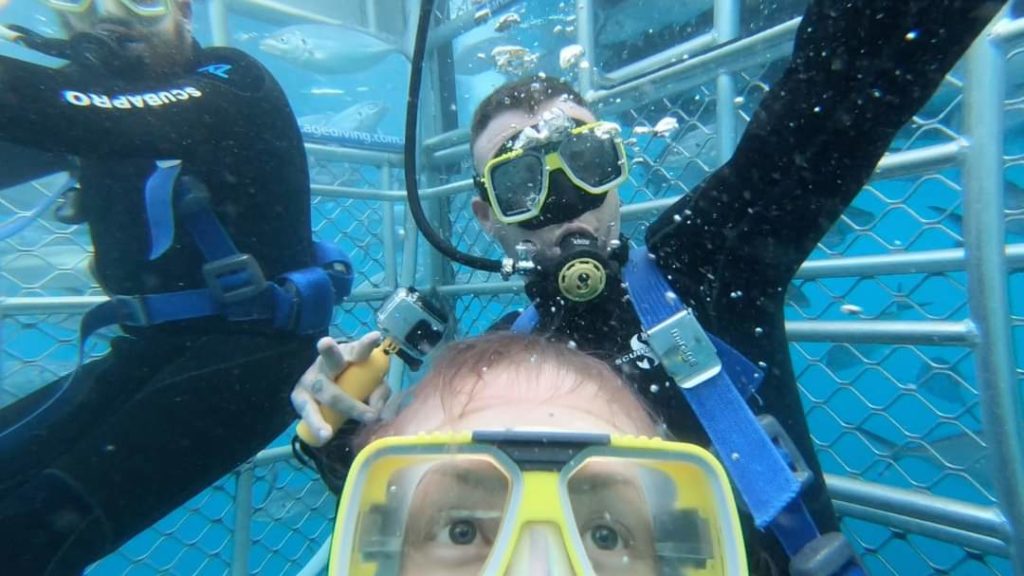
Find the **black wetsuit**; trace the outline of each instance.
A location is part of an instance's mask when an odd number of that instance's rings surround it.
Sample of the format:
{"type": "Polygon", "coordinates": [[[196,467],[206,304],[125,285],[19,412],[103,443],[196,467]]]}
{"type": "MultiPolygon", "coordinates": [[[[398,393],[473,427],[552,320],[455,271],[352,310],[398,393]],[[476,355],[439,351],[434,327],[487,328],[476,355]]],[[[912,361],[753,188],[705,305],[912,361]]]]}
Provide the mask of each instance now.
{"type": "MultiPolygon", "coordinates": [[[[822,532],[838,529],[807,425],[790,359],[783,312],[785,291],[801,264],[865,184],[898,130],[920,109],[1003,2],[954,0],[902,0],[859,2],[821,0],[810,5],[797,34],[792,62],[761,103],[730,161],[666,211],[648,228],[645,242],[680,299],[693,310],[704,328],[732,345],[754,363],[764,363],[766,377],[751,405],[755,412],[772,414],[783,425],[815,473],[816,482],[802,495],[822,532]]],[[[579,348],[615,366],[662,415],[676,437],[706,445],[710,442],[692,411],[649,351],[633,308],[625,303],[623,291],[613,284],[597,302],[569,309],[549,301],[536,303],[541,319],[535,331],[573,340],[579,348]]],[[[753,531],[748,516],[745,520],[752,574],[772,574],[768,561],[783,570],[788,562],[774,539],[753,531]]]]}
{"type": "MultiPolygon", "coordinates": [[[[77,573],[221,478],[284,431],[294,418],[289,399],[290,389],[315,357],[315,335],[299,336],[275,329],[263,321],[235,322],[208,317],[145,328],[126,328],[107,355],[80,368],[71,385],[85,391],[74,405],[59,402],[51,408],[61,412],[57,423],[31,435],[0,472],[0,556],[5,574],[77,573]]],[[[160,258],[149,261],[150,237],[143,191],[158,159],[182,159],[182,174],[202,181],[210,191],[211,205],[240,252],[253,255],[268,279],[312,265],[312,245],[308,167],[300,133],[282,88],[256,60],[234,49],[198,49],[182,73],[160,80],[124,80],[95,69],[73,65],[52,69],[0,57],[0,140],[80,159],[81,208],[93,238],[97,279],[108,293],[127,295],[159,293],[206,287],[201,271],[204,260],[188,230],[178,222],[173,244],[160,258]]],[[[0,426],[9,426],[38,393],[0,411],[0,426]]]]}

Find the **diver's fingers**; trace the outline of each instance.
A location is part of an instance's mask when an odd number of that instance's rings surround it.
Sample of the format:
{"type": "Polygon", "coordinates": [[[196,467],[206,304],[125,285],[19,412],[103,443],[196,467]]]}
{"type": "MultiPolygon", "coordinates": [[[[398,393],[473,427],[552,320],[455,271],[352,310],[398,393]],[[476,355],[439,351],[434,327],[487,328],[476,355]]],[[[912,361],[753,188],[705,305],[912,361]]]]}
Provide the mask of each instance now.
{"type": "Polygon", "coordinates": [[[355,362],[362,362],[368,359],[374,348],[380,344],[382,334],[378,331],[371,331],[356,341],[345,343],[339,346],[346,361],[350,363],[355,362]]]}
{"type": "Polygon", "coordinates": [[[335,378],[344,370],[347,365],[346,357],[337,341],[329,337],[323,337],[317,343],[317,349],[319,356],[318,361],[323,371],[328,377],[335,378]]]}
{"type": "Polygon", "coordinates": [[[311,393],[300,386],[296,386],[291,393],[291,401],[293,406],[301,419],[320,441],[325,443],[330,439],[334,432],[331,427],[324,418],[316,401],[311,393]]]}
{"type": "Polygon", "coordinates": [[[313,395],[319,403],[349,418],[355,419],[364,422],[376,419],[376,413],[370,407],[346,393],[332,382],[328,382],[322,386],[320,380],[313,386],[313,395]]]}
{"type": "Polygon", "coordinates": [[[391,395],[391,388],[386,383],[382,382],[371,394],[367,402],[370,408],[374,413],[379,415],[386,404],[391,395]]]}

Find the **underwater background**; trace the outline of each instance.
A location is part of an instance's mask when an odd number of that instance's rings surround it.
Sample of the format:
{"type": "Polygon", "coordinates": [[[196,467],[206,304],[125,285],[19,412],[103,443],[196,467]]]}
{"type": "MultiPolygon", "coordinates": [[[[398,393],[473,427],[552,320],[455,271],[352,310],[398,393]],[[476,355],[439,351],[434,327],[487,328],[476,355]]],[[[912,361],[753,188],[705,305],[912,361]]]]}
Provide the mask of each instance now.
{"type": "MultiPolygon", "coordinates": [[[[1006,432],[983,430],[975,353],[954,328],[971,317],[962,252],[964,172],[961,163],[919,160],[909,171],[895,160],[942,154],[968,137],[1001,139],[1008,277],[1017,394],[1024,383],[1024,77],[1024,34],[1006,43],[1003,134],[972,134],[965,124],[964,65],[958,67],[929,104],[898,134],[878,173],[815,251],[788,295],[792,359],[824,471],[833,476],[952,499],[981,515],[996,503],[986,435],[1006,432]],[[892,343],[815,336],[814,322],[921,321],[921,335],[892,343]],[[918,265],[886,266],[880,256],[907,257],[918,265]],[[927,266],[914,256],[935,256],[927,266]]],[[[689,40],[672,65],[713,51],[711,2],[641,1],[596,0],[598,49],[564,66],[576,42],[576,2],[453,2],[443,7],[451,21],[481,21],[453,40],[448,59],[427,74],[422,112],[425,137],[421,178],[435,222],[463,250],[495,258],[499,254],[471,217],[470,167],[465,132],[476,104],[494,88],[525,69],[578,79],[589,70],[624,71],[619,78],[639,83],[628,97],[602,101],[601,116],[621,124],[632,157],[630,180],[622,189],[624,234],[638,243],[649,221],[676,196],[686,193],[725,160],[719,124],[725,107],[738,134],[784,66],[792,33],[805,1],[739,1],[737,39],[768,33],[782,38],[781,47],[734,69],[732,98],[721,99],[716,72],[699,67],[684,81],[646,83],[631,66],[689,40]],[[667,117],[679,126],[668,135],[651,129],[667,117]]],[[[502,315],[526,303],[519,284],[448,262],[419,240],[405,210],[401,150],[410,64],[402,52],[409,14],[399,1],[288,1],[289,14],[271,10],[279,2],[228,2],[227,43],[258,57],[284,86],[309,143],[315,236],[341,245],[353,256],[357,273],[354,296],[336,311],[333,335],[353,338],[372,328],[375,308],[397,285],[435,286],[454,312],[460,336],[480,334],[502,315]],[[390,33],[394,49],[363,71],[338,73],[356,56],[375,50],[380,37],[347,36],[339,44],[336,22],[390,33]],[[300,22],[309,42],[323,42],[324,61],[306,62],[274,53],[273,41],[300,22]]],[[[310,472],[298,466],[286,445],[291,434],[91,569],[90,574],[296,574],[330,536],[335,501],[310,472]]],[[[0,407],[75,367],[78,320],[83,309],[102,296],[87,270],[90,246],[87,230],[43,216],[0,245],[0,286],[3,344],[0,407]]],[[[869,521],[840,504],[843,526],[872,574],[1012,574],[1005,552],[993,540],[947,531],[947,541],[869,521]]],[[[0,219],[27,214],[58,182],[53,177],[0,193],[0,219]]],[[[0,20],[59,35],[54,18],[37,2],[0,3],[0,20]]],[[[226,29],[216,18],[218,2],[196,2],[195,35],[207,46],[226,29]]],[[[38,55],[4,43],[0,53],[40,62],[38,55]]],[[[106,340],[95,337],[88,351],[103,354],[106,340]]]]}

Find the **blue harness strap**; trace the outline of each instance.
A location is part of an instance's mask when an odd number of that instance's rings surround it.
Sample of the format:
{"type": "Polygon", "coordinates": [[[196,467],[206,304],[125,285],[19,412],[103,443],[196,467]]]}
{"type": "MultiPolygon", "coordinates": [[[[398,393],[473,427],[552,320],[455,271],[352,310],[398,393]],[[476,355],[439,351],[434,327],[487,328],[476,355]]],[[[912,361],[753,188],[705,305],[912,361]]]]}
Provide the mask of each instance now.
{"type": "MultiPolygon", "coordinates": [[[[862,576],[864,572],[847,540],[839,533],[820,534],[798,493],[812,478],[798,452],[776,421],[769,417],[759,422],[745,401],[763,382],[763,373],[738,351],[702,329],[694,316],[679,300],[652,258],[645,249],[633,249],[624,271],[627,291],[648,338],[649,345],[691,406],[711,440],[714,448],[759,529],[771,528],[790,558],[790,573],[801,576],[862,576]]],[[[531,333],[541,318],[535,306],[529,306],[516,320],[510,330],[517,333],[531,333]]]]}
{"type": "Polygon", "coordinates": [[[182,164],[178,161],[158,161],[156,170],[147,182],[145,192],[147,216],[150,224],[151,260],[163,254],[174,241],[176,215],[191,235],[206,260],[201,271],[208,287],[174,292],[130,296],[118,295],[88,311],[83,317],[80,326],[80,349],[95,331],[110,325],[147,326],[202,317],[219,316],[233,321],[266,320],[275,328],[300,334],[312,334],[325,330],[330,323],[333,307],[350,293],[353,280],[352,260],[340,248],[314,242],[314,266],[286,273],[272,281],[267,281],[258,263],[251,255],[240,253],[210,205],[209,193],[203,184],[187,176],[179,177],[182,164]]]}
{"type": "Polygon", "coordinates": [[[767,527],[775,534],[791,559],[791,573],[862,575],[863,571],[845,538],[838,534],[820,535],[808,510],[799,496],[802,484],[783,457],[791,455],[774,443],[737,390],[728,370],[714,369],[716,362],[723,363],[726,358],[709,359],[702,350],[718,348],[707,343],[707,336],[693,315],[679,300],[651,256],[643,248],[632,251],[624,274],[630,296],[644,329],[648,332],[650,344],[700,420],[730,477],[760,529],[767,527]]]}

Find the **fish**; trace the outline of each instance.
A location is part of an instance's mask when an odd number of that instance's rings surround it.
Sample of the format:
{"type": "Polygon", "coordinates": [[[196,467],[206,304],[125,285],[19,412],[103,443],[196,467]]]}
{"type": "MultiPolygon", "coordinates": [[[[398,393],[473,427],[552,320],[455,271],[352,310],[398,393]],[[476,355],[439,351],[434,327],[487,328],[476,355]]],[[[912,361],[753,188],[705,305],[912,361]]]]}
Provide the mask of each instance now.
{"type": "Polygon", "coordinates": [[[297,119],[300,125],[312,125],[343,132],[361,132],[372,133],[377,131],[380,123],[390,109],[381,101],[367,101],[355,104],[338,113],[323,113],[303,116],[297,119]]]}
{"type": "MultiPolygon", "coordinates": [[[[942,207],[932,205],[927,207],[937,217],[942,218],[943,222],[951,227],[951,230],[958,235],[963,236],[963,222],[964,218],[962,214],[942,207]]],[[[1006,213],[1005,228],[1005,233],[1016,236],[1024,236],[1024,215],[1018,215],[1006,213]]]]}
{"type": "Polygon", "coordinates": [[[408,59],[411,52],[395,39],[356,26],[346,25],[304,24],[286,27],[277,31],[260,41],[259,48],[264,52],[280,58],[299,68],[322,74],[348,74],[365,71],[372,68],[394,54],[400,54],[408,59]]]}
{"type": "Polygon", "coordinates": [[[333,518],[337,505],[337,500],[322,482],[314,481],[307,485],[297,494],[290,485],[277,486],[272,482],[272,491],[262,503],[255,504],[252,518],[253,522],[276,523],[283,523],[294,525],[301,523],[308,515],[313,514],[327,518],[333,518]]]}
{"type": "Polygon", "coordinates": [[[969,380],[958,365],[944,357],[938,356],[923,364],[917,373],[912,384],[914,389],[932,398],[936,398],[955,406],[962,406],[972,401],[973,394],[966,384],[969,380]]]}
{"type": "Polygon", "coordinates": [[[981,439],[973,432],[965,430],[934,440],[924,438],[919,441],[908,441],[901,444],[869,430],[861,428],[857,432],[882,452],[891,461],[883,471],[892,465],[906,459],[916,459],[940,468],[956,467],[988,493],[993,494],[993,479],[990,467],[990,451],[981,439]]]}
{"type": "Polygon", "coordinates": [[[873,212],[851,205],[846,208],[842,215],[822,238],[820,242],[826,248],[832,250],[840,248],[857,230],[857,228],[869,228],[876,218],[873,212]]]}
{"type": "Polygon", "coordinates": [[[886,346],[875,344],[843,344],[837,343],[832,345],[828,351],[820,360],[823,365],[834,373],[844,372],[859,367],[865,366],[883,350],[886,346]]]}
{"type": "Polygon", "coordinates": [[[788,303],[797,307],[803,310],[809,309],[811,305],[810,299],[800,286],[792,282],[788,287],[786,293],[786,299],[788,303]]]}
{"type": "Polygon", "coordinates": [[[642,2],[634,0],[605,0],[595,5],[595,39],[600,45],[607,46],[628,42],[641,43],[644,38],[670,25],[687,23],[713,8],[714,0],[690,0],[683,2],[676,0],[646,0],[642,2]]]}
{"type": "MultiPolygon", "coordinates": [[[[1004,206],[1006,218],[1005,223],[1005,229],[1008,234],[1019,236],[1024,236],[1024,188],[1007,178],[1004,182],[1004,206]]],[[[952,231],[959,235],[963,236],[963,214],[950,208],[931,205],[926,208],[933,213],[935,217],[940,218],[951,227],[952,231]]]]}

